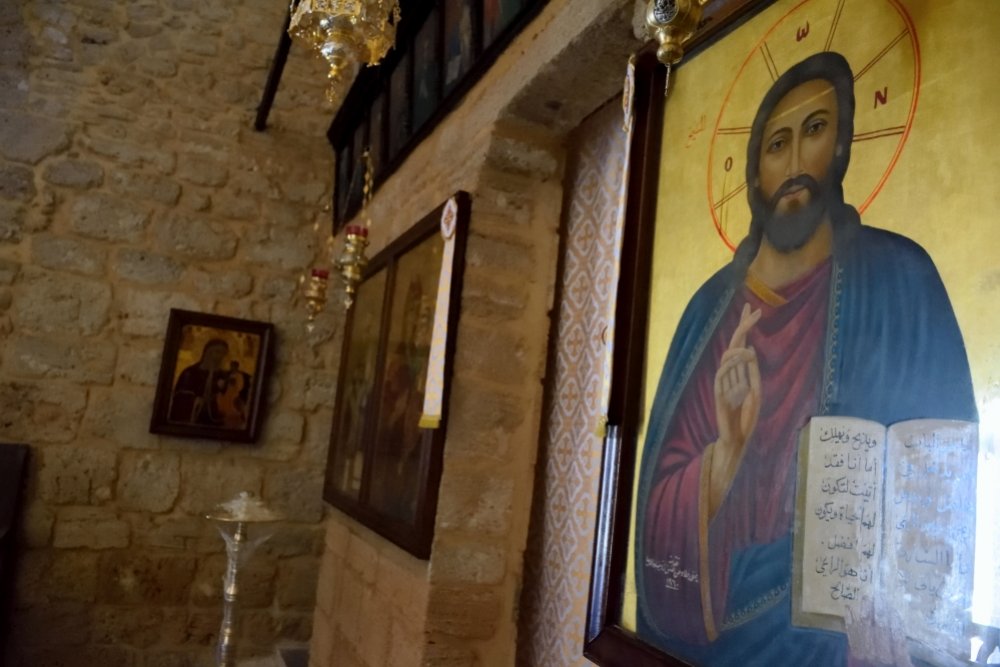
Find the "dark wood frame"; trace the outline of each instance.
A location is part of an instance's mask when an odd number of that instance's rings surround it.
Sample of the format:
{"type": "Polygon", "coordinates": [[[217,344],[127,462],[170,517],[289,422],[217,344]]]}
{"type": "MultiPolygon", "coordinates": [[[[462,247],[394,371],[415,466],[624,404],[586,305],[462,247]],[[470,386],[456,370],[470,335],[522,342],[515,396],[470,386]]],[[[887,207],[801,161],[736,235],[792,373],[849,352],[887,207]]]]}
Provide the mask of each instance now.
{"type": "Polygon", "coordinates": [[[272,323],[255,321],[171,308],[169,317],[149,432],[173,436],[212,439],[246,443],[256,442],[259,436],[265,405],[265,398],[273,361],[274,329],[272,323]],[[246,427],[240,430],[213,426],[181,424],[169,421],[168,416],[173,388],[173,374],[176,367],[183,326],[204,326],[224,330],[248,333],[260,337],[261,341],[250,395],[249,410],[246,427]]]}
{"type": "Polygon", "coordinates": [[[360,492],[356,499],[339,491],[331,481],[332,465],[339,435],[336,430],[341,421],[342,399],[348,365],[342,361],[349,358],[354,309],[348,314],[343,343],[336,404],[334,410],[324,498],[333,505],[419,558],[429,558],[433,534],[447,421],[447,411],[464,266],[465,244],[468,233],[470,199],[468,193],[460,192],[455,195],[458,208],[448,322],[449,333],[445,355],[445,384],[440,425],[434,430],[422,429],[422,447],[417,508],[413,523],[403,522],[377,510],[369,501],[374,455],[378,444],[374,436],[378,422],[378,397],[382,384],[392,309],[397,263],[407,252],[440,231],[440,220],[446,202],[437,207],[372,259],[365,270],[365,280],[384,269],[387,273],[381,311],[374,376],[373,407],[367,414],[362,433],[362,447],[364,462],[360,492]]]}
{"type": "MultiPolygon", "coordinates": [[[[636,66],[634,103],[635,122],[631,144],[631,157],[616,313],[616,331],[608,417],[609,426],[604,446],[591,584],[585,629],[584,656],[603,667],[641,667],[682,666],[688,664],[652,646],[618,624],[618,615],[623,606],[631,511],[644,377],[646,333],[664,103],[665,68],[657,63],[652,45],[640,53],[636,66]]],[[[720,0],[710,5],[685,53],[688,60],[773,2],[772,0],[720,0]]]]}
{"type": "MultiPolygon", "coordinates": [[[[439,93],[437,107],[419,127],[411,127],[409,138],[394,152],[390,151],[388,137],[391,129],[388,117],[391,100],[387,104],[383,115],[385,123],[382,128],[369,128],[367,137],[375,130],[383,132],[382,149],[385,153],[375,160],[374,184],[376,188],[398,168],[410,153],[458,104],[464,96],[483,75],[512,40],[544,7],[548,0],[525,0],[517,16],[487,47],[483,46],[483,0],[472,0],[472,22],[473,64],[450,90],[445,91],[445,16],[443,1],[401,0],[402,19],[397,31],[396,45],[377,67],[363,69],[355,81],[330,126],[327,136],[336,156],[336,162],[351,160],[357,165],[357,156],[351,156],[351,146],[356,126],[370,123],[370,108],[379,94],[388,91],[392,74],[399,61],[408,56],[407,86],[409,91],[409,117],[413,119],[413,69],[416,36],[431,15],[438,19],[437,41],[439,93]]],[[[338,207],[340,187],[350,187],[351,177],[344,183],[338,177],[340,171],[335,167],[334,175],[333,226],[335,233],[359,211],[361,202],[338,207]]]]}

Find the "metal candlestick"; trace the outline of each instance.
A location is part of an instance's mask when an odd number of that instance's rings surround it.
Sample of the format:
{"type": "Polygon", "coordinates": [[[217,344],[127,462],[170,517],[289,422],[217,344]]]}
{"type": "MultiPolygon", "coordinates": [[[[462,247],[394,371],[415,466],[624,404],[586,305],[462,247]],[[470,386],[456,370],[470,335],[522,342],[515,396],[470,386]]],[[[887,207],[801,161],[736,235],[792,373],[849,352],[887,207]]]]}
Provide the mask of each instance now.
{"type": "Polygon", "coordinates": [[[252,541],[248,539],[248,523],[265,523],[283,520],[282,515],[266,507],[263,502],[247,492],[242,492],[232,499],[219,505],[206,518],[220,523],[217,527],[226,544],[227,556],[227,567],[223,582],[223,616],[216,653],[216,666],[221,667],[236,667],[236,632],[237,628],[238,574],[241,564],[247,560],[258,546],[270,538],[270,534],[263,535],[252,541]]]}

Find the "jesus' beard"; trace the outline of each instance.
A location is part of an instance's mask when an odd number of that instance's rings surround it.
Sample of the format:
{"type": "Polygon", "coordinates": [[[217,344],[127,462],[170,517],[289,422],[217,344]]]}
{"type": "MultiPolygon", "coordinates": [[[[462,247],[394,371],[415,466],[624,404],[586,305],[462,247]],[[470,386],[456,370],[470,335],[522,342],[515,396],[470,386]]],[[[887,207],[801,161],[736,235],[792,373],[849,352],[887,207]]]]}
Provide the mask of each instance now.
{"type": "Polygon", "coordinates": [[[827,183],[821,184],[809,174],[802,174],[784,182],[766,204],[767,214],[762,217],[763,232],[771,246],[780,252],[787,253],[801,248],[810,240],[828,212],[831,189],[827,183]],[[794,187],[805,187],[809,194],[808,202],[800,208],[788,213],[776,213],[777,202],[794,187]]]}

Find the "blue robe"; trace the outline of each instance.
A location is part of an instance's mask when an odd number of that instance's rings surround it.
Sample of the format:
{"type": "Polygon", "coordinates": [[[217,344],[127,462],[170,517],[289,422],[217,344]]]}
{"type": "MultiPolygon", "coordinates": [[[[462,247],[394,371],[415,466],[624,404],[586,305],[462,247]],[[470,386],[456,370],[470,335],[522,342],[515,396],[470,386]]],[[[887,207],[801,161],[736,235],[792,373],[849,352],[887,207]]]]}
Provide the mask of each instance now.
{"type": "MultiPolygon", "coordinates": [[[[835,219],[829,306],[818,414],[856,417],[889,424],[910,419],[929,418],[978,421],[966,351],[947,293],[930,257],[919,245],[901,235],[861,225],[854,208],[844,206],[835,219]]],[[[746,241],[731,263],[719,271],[698,290],[682,316],[662,370],[651,413],[639,478],[635,561],[638,593],[637,628],[640,638],[699,665],[846,665],[848,652],[845,634],[791,626],[792,534],[770,543],[752,545],[733,555],[728,566],[729,589],[722,618],[735,618],[738,622],[720,625],[717,640],[706,644],[683,642],[670,634],[670,620],[650,607],[644,595],[644,567],[646,556],[642,535],[646,520],[646,509],[665,438],[682,395],[719,323],[745,279],[746,269],[758,249],[746,241]]]]}

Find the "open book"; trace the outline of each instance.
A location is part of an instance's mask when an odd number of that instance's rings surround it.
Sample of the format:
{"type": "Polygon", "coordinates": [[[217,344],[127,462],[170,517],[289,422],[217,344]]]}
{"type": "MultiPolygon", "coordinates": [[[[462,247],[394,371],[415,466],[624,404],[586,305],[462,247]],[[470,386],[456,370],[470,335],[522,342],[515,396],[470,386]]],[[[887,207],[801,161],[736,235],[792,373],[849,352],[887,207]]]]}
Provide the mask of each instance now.
{"type": "Polygon", "coordinates": [[[913,420],[888,426],[851,417],[814,417],[802,435],[799,460],[794,552],[793,624],[843,631],[845,616],[858,613],[863,598],[883,597],[900,614],[908,637],[936,655],[958,655],[968,650],[967,627],[972,591],[978,425],[973,423],[941,420],[913,420]]]}

